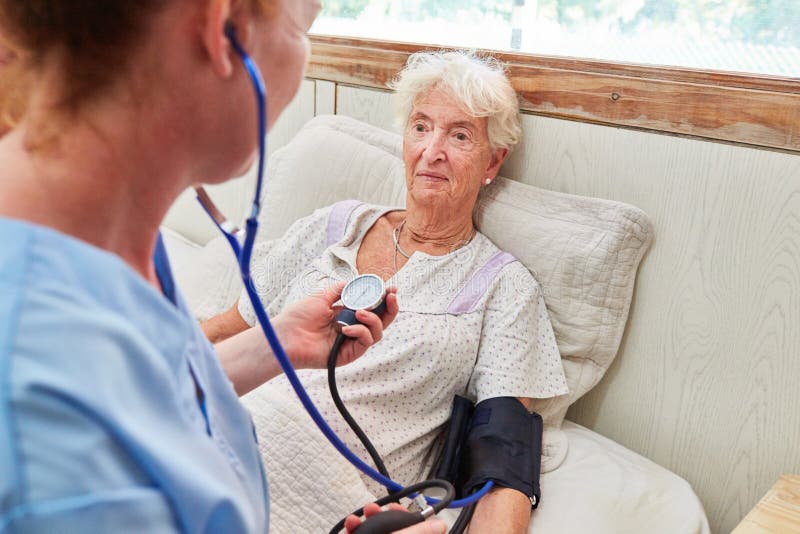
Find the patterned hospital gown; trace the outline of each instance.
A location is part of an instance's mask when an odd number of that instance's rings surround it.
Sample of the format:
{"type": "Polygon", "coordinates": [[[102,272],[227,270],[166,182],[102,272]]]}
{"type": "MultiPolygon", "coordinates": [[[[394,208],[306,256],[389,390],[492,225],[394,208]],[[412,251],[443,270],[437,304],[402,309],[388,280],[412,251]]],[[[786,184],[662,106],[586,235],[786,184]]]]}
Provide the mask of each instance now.
{"type": "MultiPolygon", "coordinates": [[[[568,391],[559,353],[539,285],[521,263],[502,251],[479,232],[468,245],[440,257],[416,251],[388,283],[397,286],[400,314],[384,333],[384,337],[355,362],[337,369],[337,382],[342,399],[380,453],[393,479],[406,485],[424,477],[430,448],[448,419],[454,394],[466,395],[476,402],[498,396],[546,398],[564,394],[568,391]]],[[[270,315],[278,313],[283,307],[334,281],[348,280],[357,275],[356,257],[362,238],[379,217],[394,209],[346,201],[319,210],[295,223],[281,239],[257,244],[252,263],[255,285],[270,315]]],[[[358,439],[340,416],[330,398],[325,370],[302,370],[297,373],[324,417],[352,450],[371,463],[358,439]]],[[[295,395],[283,374],[256,390],[253,395],[295,395]]],[[[239,300],[239,312],[250,325],[255,324],[255,315],[245,292],[239,300]]],[[[364,477],[370,491],[380,495],[380,485],[364,477]]]]}

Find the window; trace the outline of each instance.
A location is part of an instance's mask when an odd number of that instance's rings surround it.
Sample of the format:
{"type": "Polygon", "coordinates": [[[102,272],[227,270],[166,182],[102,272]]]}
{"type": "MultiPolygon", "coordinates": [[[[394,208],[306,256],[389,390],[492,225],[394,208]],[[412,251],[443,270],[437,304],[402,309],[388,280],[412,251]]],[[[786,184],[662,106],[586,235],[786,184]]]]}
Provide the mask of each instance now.
{"type": "Polygon", "coordinates": [[[796,0],[328,0],[312,30],[315,34],[355,37],[427,44],[526,52],[534,54],[585,58],[650,65],[660,65],[772,75],[800,78],[800,1],[796,0]]]}
{"type": "Polygon", "coordinates": [[[505,63],[510,81],[520,96],[522,112],[559,118],[800,152],[800,0],[326,0],[325,9],[312,29],[312,53],[307,75],[313,79],[382,90],[406,63],[409,53],[441,47],[490,48],[493,55],[505,63]]]}

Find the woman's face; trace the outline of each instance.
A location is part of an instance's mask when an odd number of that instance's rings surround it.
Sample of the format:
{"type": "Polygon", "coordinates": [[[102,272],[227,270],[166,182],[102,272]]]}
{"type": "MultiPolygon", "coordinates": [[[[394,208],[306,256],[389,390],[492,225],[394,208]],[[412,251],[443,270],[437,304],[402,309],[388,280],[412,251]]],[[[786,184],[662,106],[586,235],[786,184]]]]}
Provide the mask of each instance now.
{"type": "Polygon", "coordinates": [[[494,178],[505,155],[505,149],[492,150],[489,142],[486,117],[472,117],[456,100],[443,90],[434,88],[417,99],[411,111],[404,135],[403,158],[405,164],[407,188],[412,199],[423,205],[431,205],[454,216],[466,216],[471,214],[479,191],[486,178],[494,178]]]}
{"type": "MultiPolygon", "coordinates": [[[[320,0],[276,0],[276,11],[272,16],[256,18],[252,25],[252,33],[243,45],[262,72],[267,93],[267,129],[271,129],[283,110],[291,103],[302,81],[309,54],[309,44],[307,32],[320,9],[320,0]]],[[[213,174],[226,180],[231,176],[238,176],[247,171],[257,155],[256,135],[254,136],[256,116],[253,112],[252,89],[248,78],[242,89],[245,98],[231,97],[232,105],[239,111],[225,116],[224,122],[236,125],[228,131],[234,132],[224,140],[236,149],[223,150],[235,164],[232,168],[227,167],[213,174]],[[244,158],[239,150],[243,147],[248,147],[244,158]]]]}
{"type": "Polygon", "coordinates": [[[267,87],[268,99],[268,126],[274,124],[280,114],[293,99],[302,81],[310,50],[307,32],[319,12],[321,5],[319,0],[279,0],[279,9],[276,15],[268,20],[258,22],[256,44],[252,53],[263,72],[267,87]]]}

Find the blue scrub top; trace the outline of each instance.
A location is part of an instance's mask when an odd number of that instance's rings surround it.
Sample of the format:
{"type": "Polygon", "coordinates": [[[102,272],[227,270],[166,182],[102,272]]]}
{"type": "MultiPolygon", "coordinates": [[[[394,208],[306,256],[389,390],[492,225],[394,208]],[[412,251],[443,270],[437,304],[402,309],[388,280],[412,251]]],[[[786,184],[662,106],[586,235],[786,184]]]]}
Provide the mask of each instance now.
{"type": "Polygon", "coordinates": [[[161,241],[155,259],[164,294],[160,294],[118,257],[53,230],[0,217],[0,525],[0,532],[266,532],[268,528],[268,491],[250,417],[241,405],[209,344],[174,285],[161,241]]]}

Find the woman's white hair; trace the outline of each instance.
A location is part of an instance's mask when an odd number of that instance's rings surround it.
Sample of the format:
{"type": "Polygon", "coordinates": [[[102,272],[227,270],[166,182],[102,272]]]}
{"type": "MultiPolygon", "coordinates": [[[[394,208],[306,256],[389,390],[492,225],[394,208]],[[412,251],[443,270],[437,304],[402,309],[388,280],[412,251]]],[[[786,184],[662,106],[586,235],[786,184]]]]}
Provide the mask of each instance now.
{"type": "Polygon", "coordinates": [[[480,57],[473,52],[459,51],[419,52],[410,56],[405,67],[388,86],[396,91],[395,108],[397,122],[405,129],[410,114],[417,99],[432,89],[441,89],[452,95],[473,117],[487,117],[489,141],[493,149],[500,148],[512,149],[520,140],[522,131],[520,123],[518,98],[506,76],[504,66],[497,60],[490,57],[480,57]]]}

